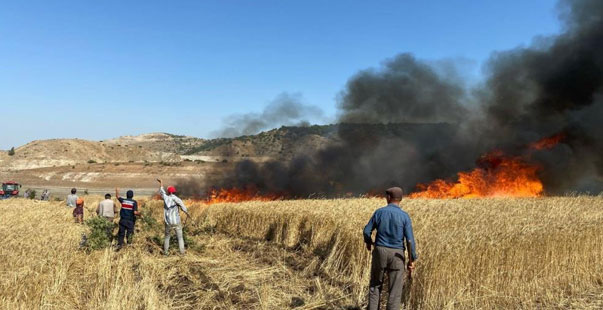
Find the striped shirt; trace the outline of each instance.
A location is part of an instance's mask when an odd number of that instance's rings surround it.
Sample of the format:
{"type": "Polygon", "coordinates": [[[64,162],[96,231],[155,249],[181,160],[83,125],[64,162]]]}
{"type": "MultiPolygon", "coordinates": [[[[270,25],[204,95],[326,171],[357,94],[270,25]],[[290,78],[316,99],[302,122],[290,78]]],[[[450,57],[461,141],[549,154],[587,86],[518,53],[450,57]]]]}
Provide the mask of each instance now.
{"type": "Polygon", "coordinates": [[[118,199],[121,204],[120,215],[120,219],[123,220],[136,221],[135,212],[139,210],[138,209],[138,205],[136,200],[119,197],[118,198],[118,199]]]}
{"type": "Polygon", "coordinates": [[[165,224],[173,226],[180,225],[181,221],[179,213],[179,207],[185,212],[187,212],[187,209],[182,200],[173,194],[167,195],[163,187],[160,187],[160,194],[164,201],[164,218],[165,224]]]}

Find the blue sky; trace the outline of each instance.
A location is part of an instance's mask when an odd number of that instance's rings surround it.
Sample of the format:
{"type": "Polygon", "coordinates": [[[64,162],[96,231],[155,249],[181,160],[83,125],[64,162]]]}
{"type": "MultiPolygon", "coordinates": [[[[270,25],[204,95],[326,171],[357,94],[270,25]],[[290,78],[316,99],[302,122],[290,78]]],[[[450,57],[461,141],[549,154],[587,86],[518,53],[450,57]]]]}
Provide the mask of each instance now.
{"type": "Polygon", "coordinates": [[[234,113],[261,112],[266,105],[283,92],[300,93],[306,103],[321,107],[327,116],[334,119],[336,112],[335,98],[350,77],[359,70],[377,66],[398,53],[409,52],[423,60],[460,59],[467,64],[467,71],[477,80],[481,65],[493,51],[529,45],[534,36],[555,34],[560,31],[555,0],[468,1],[281,1],[3,1],[0,5],[0,104],[3,108],[2,122],[5,131],[0,140],[0,150],[21,145],[35,139],[66,138],[102,139],[151,132],[165,132],[205,137],[222,126],[222,119],[234,113]]]}

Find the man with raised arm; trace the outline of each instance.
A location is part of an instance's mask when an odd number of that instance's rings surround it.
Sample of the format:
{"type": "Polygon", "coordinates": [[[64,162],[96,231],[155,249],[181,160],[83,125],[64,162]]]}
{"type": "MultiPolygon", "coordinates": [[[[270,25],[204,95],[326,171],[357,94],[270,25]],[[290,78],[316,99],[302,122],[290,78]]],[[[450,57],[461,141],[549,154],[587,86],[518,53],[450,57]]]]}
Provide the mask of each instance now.
{"type": "Polygon", "coordinates": [[[180,217],[179,208],[189,216],[188,211],[181,199],[175,195],[176,191],[175,186],[170,186],[165,190],[161,179],[157,179],[160,185],[159,193],[164,201],[164,219],[165,227],[164,250],[164,255],[168,255],[171,235],[171,231],[175,229],[178,240],[180,255],[185,253],[182,229],[183,229],[180,217]]]}
{"type": "Polygon", "coordinates": [[[139,215],[138,206],[137,201],[133,199],[134,193],[132,190],[128,190],[126,194],[126,198],[120,197],[118,188],[115,189],[116,196],[121,205],[120,214],[119,228],[118,233],[118,241],[117,250],[121,249],[124,243],[124,238],[127,234],[127,240],[128,244],[132,244],[132,238],[134,231],[136,216],[139,215]]]}
{"type": "Polygon", "coordinates": [[[375,211],[368,223],[365,227],[363,233],[367,249],[370,251],[373,244],[375,245],[372,254],[371,275],[369,289],[369,299],[368,310],[379,310],[379,303],[383,282],[384,273],[387,272],[389,281],[389,293],[387,305],[387,310],[400,310],[402,291],[405,279],[404,274],[405,264],[404,260],[405,240],[409,251],[409,261],[406,266],[410,274],[414,268],[414,262],[417,258],[415,242],[410,218],[408,214],[400,208],[400,204],[403,194],[402,188],[393,187],[386,190],[386,198],[388,205],[375,211]],[[375,242],[373,243],[371,235],[376,228],[375,242]]]}

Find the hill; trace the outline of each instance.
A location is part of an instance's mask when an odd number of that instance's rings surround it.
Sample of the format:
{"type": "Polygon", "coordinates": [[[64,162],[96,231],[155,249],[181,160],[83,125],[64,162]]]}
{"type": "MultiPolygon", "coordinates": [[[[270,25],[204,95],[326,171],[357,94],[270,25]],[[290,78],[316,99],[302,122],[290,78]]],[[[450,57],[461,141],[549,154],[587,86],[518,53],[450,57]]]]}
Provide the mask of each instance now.
{"type": "Polygon", "coordinates": [[[232,138],[219,138],[206,141],[197,147],[192,149],[181,155],[199,155],[233,157],[268,157],[278,159],[286,159],[291,158],[294,154],[298,154],[318,149],[324,146],[330,141],[336,139],[337,129],[337,125],[314,125],[306,127],[285,126],[260,133],[256,135],[251,135],[232,138]]]}
{"type": "Polygon", "coordinates": [[[136,136],[123,136],[116,138],[103,141],[107,144],[114,145],[132,146],[141,147],[148,150],[159,152],[182,154],[189,153],[191,150],[206,144],[206,140],[201,138],[163,133],[150,133],[148,134],[143,134],[136,136]]]}
{"type": "Polygon", "coordinates": [[[276,159],[289,159],[296,155],[315,151],[333,143],[337,143],[344,139],[363,137],[370,139],[403,139],[407,141],[418,141],[427,137],[447,137],[453,135],[457,128],[453,124],[441,123],[429,123],[425,124],[405,123],[377,124],[358,124],[342,123],[344,124],[316,125],[304,127],[284,126],[254,135],[244,136],[233,138],[220,138],[204,141],[197,146],[189,149],[179,155],[195,155],[225,157],[266,157],[276,159]]]}
{"type": "Polygon", "coordinates": [[[46,167],[55,167],[66,166],[84,163],[105,162],[139,162],[180,161],[179,156],[175,154],[149,150],[141,146],[131,145],[111,144],[100,142],[77,139],[52,139],[50,140],[37,140],[17,148],[14,155],[10,156],[4,154],[0,158],[3,170],[17,170],[32,169],[46,167]]]}
{"type": "Polygon", "coordinates": [[[323,146],[337,134],[337,125],[315,125],[306,127],[285,126],[256,134],[230,138],[203,139],[194,137],[177,135],[166,133],[154,133],[135,136],[125,136],[104,141],[105,143],[113,145],[135,146],[154,151],[175,153],[179,155],[184,155],[184,158],[207,160],[226,157],[255,158],[266,157],[280,159],[290,158],[295,154],[317,149],[323,146]]]}
{"type": "Polygon", "coordinates": [[[176,162],[184,160],[197,160],[213,162],[227,160],[235,160],[247,158],[261,160],[268,159],[287,160],[298,154],[308,153],[322,148],[345,137],[358,136],[390,138],[394,137],[410,140],[423,138],[427,135],[438,136],[445,136],[454,131],[453,125],[447,124],[354,124],[316,125],[304,127],[286,126],[252,135],[230,138],[207,139],[163,133],[153,133],[134,136],[124,136],[103,141],[91,141],[79,139],[62,139],[36,140],[17,148],[14,156],[8,156],[5,151],[0,152],[0,170],[15,170],[67,166],[90,162],[112,163],[117,162],[176,162]]]}
{"type": "Polygon", "coordinates": [[[308,154],[343,141],[355,141],[383,139],[403,139],[410,142],[423,140],[432,136],[433,145],[437,145],[434,138],[443,141],[442,137],[450,137],[455,131],[454,125],[442,123],[438,124],[418,124],[398,123],[396,124],[353,124],[317,125],[304,127],[286,126],[253,135],[229,138],[206,139],[162,133],[153,133],[134,136],[125,136],[103,141],[91,141],[79,139],[61,139],[37,140],[16,148],[14,156],[9,156],[6,151],[0,152],[0,179],[16,179],[29,185],[48,186],[74,186],[82,182],[87,182],[86,187],[105,186],[112,184],[138,184],[142,186],[153,186],[154,175],[163,175],[167,178],[173,179],[194,177],[205,178],[210,174],[221,175],[223,169],[228,169],[230,164],[241,160],[248,159],[258,162],[269,160],[289,160],[296,155],[308,154]],[[143,179],[152,181],[146,184],[143,179]]]}

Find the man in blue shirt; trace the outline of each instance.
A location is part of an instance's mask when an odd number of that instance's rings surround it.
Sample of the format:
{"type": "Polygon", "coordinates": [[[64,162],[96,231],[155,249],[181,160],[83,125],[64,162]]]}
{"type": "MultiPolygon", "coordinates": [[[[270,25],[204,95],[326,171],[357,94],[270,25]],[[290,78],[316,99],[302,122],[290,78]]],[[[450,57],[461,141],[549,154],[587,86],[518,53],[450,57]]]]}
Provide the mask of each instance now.
{"type": "Polygon", "coordinates": [[[133,199],[134,194],[132,190],[128,190],[126,194],[126,199],[119,196],[119,190],[120,189],[116,188],[116,196],[121,205],[120,214],[119,228],[118,233],[118,241],[117,250],[121,249],[124,242],[124,238],[127,233],[127,240],[129,245],[132,241],[132,236],[134,232],[134,228],[135,224],[136,216],[139,215],[138,209],[138,205],[137,201],[133,199]]]}
{"type": "Polygon", "coordinates": [[[410,258],[406,267],[410,273],[414,268],[414,262],[417,258],[415,243],[410,217],[399,205],[403,195],[402,189],[398,187],[393,187],[386,190],[386,197],[388,205],[376,210],[363,231],[364,240],[369,251],[375,245],[372,255],[371,276],[369,288],[369,299],[368,310],[379,310],[379,303],[383,282],[384,273],[387,272],[389,281],[389,292],[387,310],[400,310],[402,290],[404,283],[404,263],[405,238],[410,258]],[[374,244],[371,237],[372,231],[377,230],[374,244]]]}

